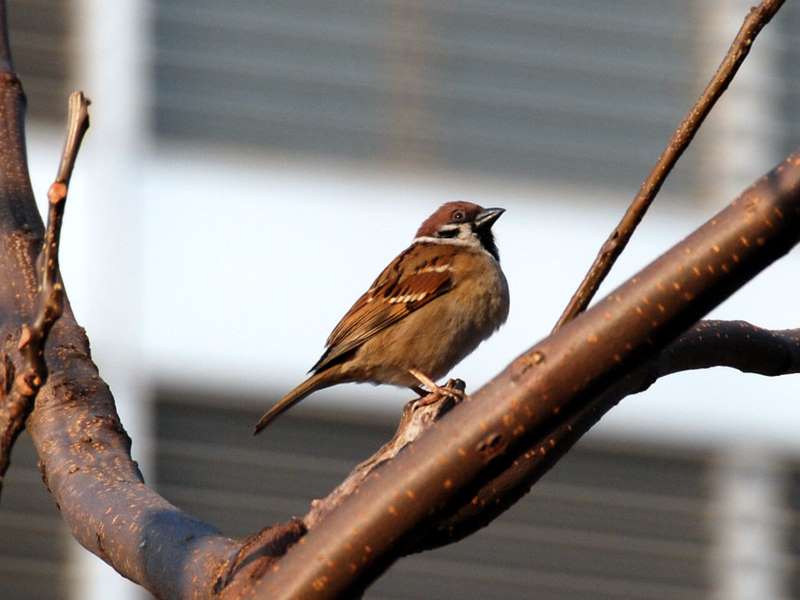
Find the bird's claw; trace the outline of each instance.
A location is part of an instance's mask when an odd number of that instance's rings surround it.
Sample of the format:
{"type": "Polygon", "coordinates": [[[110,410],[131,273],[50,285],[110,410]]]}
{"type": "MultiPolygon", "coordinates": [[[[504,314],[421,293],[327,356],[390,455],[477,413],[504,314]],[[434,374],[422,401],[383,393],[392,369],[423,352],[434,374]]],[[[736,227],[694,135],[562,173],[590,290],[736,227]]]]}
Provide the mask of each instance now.
{"type": "Polygon", "coordinates": [[[463,381],[459,379],[450,379],[445,386],[438,386],[432,391],[434,396],[443,396],[451,398],[457,403],[458,403],[464,400],[466,396],[465,391],[465,385],[463,381]]]}
{"type": "Polygon", "coordinates": [[[455,405],[461,402],[466,398],[465,389],[465,383],[459,379],[450,379],[445,386],[434,385],[430,386],[430,390],[416,400],[414,408],[419,408],[440,402],[444,398],[449,398],[455,405]]]}

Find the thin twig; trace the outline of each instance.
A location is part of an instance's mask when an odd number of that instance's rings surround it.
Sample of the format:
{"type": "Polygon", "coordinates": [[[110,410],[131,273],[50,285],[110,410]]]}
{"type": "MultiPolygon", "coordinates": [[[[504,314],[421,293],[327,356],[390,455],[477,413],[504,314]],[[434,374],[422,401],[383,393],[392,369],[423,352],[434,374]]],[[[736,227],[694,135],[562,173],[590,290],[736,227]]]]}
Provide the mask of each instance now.
{"type": "Polygon", "coordinates": [[[71,175],[83,137],[89,125],[88,107],[89,102],[81,92],[74,92],[69,98],[67,135],[55,181],[48,190],[48,219],[42,249],[37,262],[40,280],[37,292],[36,309],[32,323],[22,325],[18,346],[22,363],[16,375],[12,376],[15,370],[12,362],[3,363],[4,372],[8,387],[5,403],[10,417],[5,428],[0,434],[0,492],[3,479],[10,463],[10,453],[17,438],[25,426],[25,422],[33,407],[36,394],[47,378],[47,367],[44,360],[44,348],[51,328],[62,314],[64,305],[64,290],[60,280],[58,254],[61,228],[71,175]]]}
{"type": "Polygon", "coordinates": [[[90,123],[88,108],[92,102],[80,90],[71,94],[68,101],[68,126],[67,133],[55,182],[62,183],[68,186],[70,181],[75,162],[84,136],[89,127],[90,123]]]}
{"type": "Polygon", "coordinates": [[[764,0],[756,7],[751,8],[722,62],[700,97],[685,116],[622,218],[603,245],[593,263],[553,329],[555,331],[584,311],[623,250],[657,194],[666,178],[682,154],[689,145],[708,114],[729,85],[748,54],[757,35],[781,7],[785,0],[764,0]]]}

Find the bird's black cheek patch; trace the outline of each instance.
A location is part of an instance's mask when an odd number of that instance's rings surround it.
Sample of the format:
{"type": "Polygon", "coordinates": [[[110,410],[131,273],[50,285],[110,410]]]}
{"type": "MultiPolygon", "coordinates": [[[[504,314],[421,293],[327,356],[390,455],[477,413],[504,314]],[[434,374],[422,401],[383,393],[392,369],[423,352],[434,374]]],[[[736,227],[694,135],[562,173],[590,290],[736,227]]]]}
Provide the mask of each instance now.
{"type": "Polygon", "coordinates": [[[451,230],[441,230],[437,232],[437,237],[442,238],[456,238],[459,234],[459,229],[453,229],[451,230]]]}

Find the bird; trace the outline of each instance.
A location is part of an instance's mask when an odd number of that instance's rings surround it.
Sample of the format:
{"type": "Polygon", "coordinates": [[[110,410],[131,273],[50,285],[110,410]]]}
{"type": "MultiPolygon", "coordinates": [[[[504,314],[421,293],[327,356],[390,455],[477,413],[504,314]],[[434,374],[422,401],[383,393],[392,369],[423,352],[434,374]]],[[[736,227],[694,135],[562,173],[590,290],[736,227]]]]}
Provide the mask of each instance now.
{"type": "Polygon", "coordinates": [[[258,434],[278,416],[315,391],[338,384],[352,382],[395,385],[410,388],[421,396],[434,392],[451,396],[455,391],[435,384],[507,320],[510,300],[507,280],[502,270],[492,227],[505,210],[501,208],[484,208],[474,203],[459,201],[444,203],[420,225],[411,244],[389,263],[363,295],[353,305],[328,336],[323,354],[309,371],[310,376],[275,403],[256,424],[254,434],[258,434]]]}

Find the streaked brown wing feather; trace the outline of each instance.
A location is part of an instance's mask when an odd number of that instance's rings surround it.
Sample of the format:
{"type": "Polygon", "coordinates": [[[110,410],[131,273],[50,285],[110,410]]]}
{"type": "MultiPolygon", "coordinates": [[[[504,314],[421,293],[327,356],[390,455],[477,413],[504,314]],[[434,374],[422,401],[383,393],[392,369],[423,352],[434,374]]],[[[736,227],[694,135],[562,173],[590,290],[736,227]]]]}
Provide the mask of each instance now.
{"type": "Polygon", "coordinates": [[[311,370],[318,371],[324,368],[341,356],[361,345],[378,333],[451,289],[452,284],[451,273],[444,261],[434,269],[425,261],[407,251],[384,270],[366,293],[361,296],[336,326],[327,340],[327,350],[311,370]],[[402,275],[410,271],[407,276],[402,275]]]}

